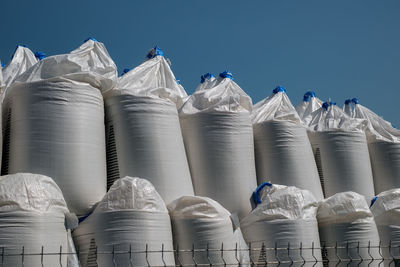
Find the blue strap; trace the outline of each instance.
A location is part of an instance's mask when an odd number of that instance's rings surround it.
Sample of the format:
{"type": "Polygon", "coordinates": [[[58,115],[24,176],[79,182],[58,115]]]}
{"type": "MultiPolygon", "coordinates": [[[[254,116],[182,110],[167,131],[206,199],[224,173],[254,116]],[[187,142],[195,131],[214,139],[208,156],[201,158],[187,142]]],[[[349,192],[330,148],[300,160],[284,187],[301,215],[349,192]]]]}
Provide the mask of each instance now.
{"type": "Polygon", "coordinates": [[[279,92],[286,93],[286,89],[285,88],[281,86],[277,86],[273,91],[274,94],[277,94],[279,92]]]}
{"type": "Polygon", "coordinates": [[[34,54],[37,59],[41,60],[45,58],[46,56],[46,54],[45,53],[41,51],[36,51],[38,52],[34,52],[36,53],[34,54]]]}
{"type": "Polygon", "coordinates": [[[226,70],[218,75],[220,76],[218,77],[224,78],[228,78],[232,80],[234,80],[233,77],[232,73],[227,70],[226,70]]]}
{"type": "Polygon", "coordinates": [[[209,73],[207,73],[201,76],[201,82],[199,83],[204,83],[206,79],[209,80],[212,78],[215,78],[213,74],[209,73]]]}
{"type": "Polygon", "coordinates": [[[305,102],[309,102],[312,97],[315,97],[315,92],[311,91],[307,91],[304,95],[303,97],[303,101],[305,102]]]}
{"type": "Polygon", "coordinates": [[[371,204],[370,207],[372,207],[372,206],[376,201],[378,198],[378,196],[376,196],[371,200],[371,204]]]}
{"type": "Polygon", "coordinates": [[[357,98],[353,98],[352,100],[351,98],[351,102],[355,104],[359,104],[359,100],[357,98]]]}
{"type": "Polygon", "coordinates": [[[323,108],[327,111],[330,105],[329,106],[329,102],[325,102],[322,104],[322,108],[323,108]]]}
{"type": "Polygon", "coordinates": [[[95,41],[93,42],[98,42],[95,38],[91,37],[89,37],[82,42],[85,43],[90,40],[95,41]]]}
{"type": "Polygon", "coordinates": [[[262,191],[265,186],[267,186],[271,187],[272,185],[272,184],[267,182],[263,182],[262,184],[258,186],[254,192],[252,194],[252,198],[253,202],[255,205],[256,206],[261,203],[260,192],[261,191],[262,191]]]}
{"type": "Polygon", "coordinates": [[[146,58],[151,59],[157,56],[164,56],[164,54],[162,50],[156,45],[155,47],[150,50],[146,56],[146,58]]]}
{"type": "Polygon", "coordinates": [[[344,103],[346,104],[344,105],[348,105],[352,102],[351,99],[346,99],[344,103]]]}

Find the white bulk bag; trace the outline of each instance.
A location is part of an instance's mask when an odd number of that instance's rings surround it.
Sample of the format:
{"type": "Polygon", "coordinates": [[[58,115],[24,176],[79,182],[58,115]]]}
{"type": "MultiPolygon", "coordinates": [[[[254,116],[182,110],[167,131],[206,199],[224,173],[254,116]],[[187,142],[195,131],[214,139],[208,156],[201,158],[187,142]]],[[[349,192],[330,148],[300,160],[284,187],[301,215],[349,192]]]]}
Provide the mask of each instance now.
{"type": "Polygon", "coordinates": [[[394,128],[390,123],[367,108],[361,105],[355,97],[350,101],[352,102],[346,101],[344,108],[351,110],[351,114],[354,118],[365,119],[367,120],[367,126],[365,130],[367,137],[370,156],[374,180],[375,192],[377,194],[384,191],[400,187],[400,130],[394,128]]]}
{"type": "Polygon", "coordinates": [[[321,244],[325,247],[325,260],[329,260],[329,266],[378,266],[381,261],[381,257],[379,253],[379,237],[375,221],[364,196],[353,192],[342,192],[334,195],[321,202],[317,214],[321,244]]]}
{"type": "Polygon", "coordinates": [[[18,45],[11,60],[3,69],[3,81],[5,85],[5,88],[9,87],[15,80],[18,76],[22,74],[31,67],[38,62],[33,52],[28,48],[22,45],[18,45]]]}
{"type": "Polygon", "coordinates": [[[224,71],[211,88],[200,88],[194,92],[180,110],[180,115],[182,131],[194,187],[196,195],[210,197],[226,208],[232,213],[238,213],[239,218],[246,216],[251,210],[250,196],[256,185],[256,180],[254,155],[253,131],[250,116],[252,105],[250,97],[233,81],[230,73],[224,71]]]}
{"type": "MultiPolygon", "coordinates": [[[[74,227],[76,217],[70,214],[60,189],[51,178],[41,175],[25,173],[12,174],[0,177],[0,242],[2,249],[0,256],[0,260],[4,266],[28,266],[32,267],[47,266],[66,266],[68,253],[72,253],[73,244],[68,242],[68,233],[66,226],[74,227]]],[[[76,261],[68,256],[71,266],[78,266],[76,261]]]]}
{"type": "Polygon", "coordinates": [[[104,113],[104,106],[101,91],[106,90],[113,86],[116,78],[116,68],[103,44],[90,39],[80,47],[69,54],[47,57],[39,62],[19,77],[7,91],[3,107],[4,142],[5,150],[9,152],[3,156],[3,173],[30,172],[51,176],[60,187],[63,193],[70,210],[80,216],[85,215],[104,195],[106,191],[106,163],[104,113]]]}
{"type": "Polygon", "coordinates": [[[167,204],[183,195],[194,195],[193,187],[183,141],[177,110],[177,106],[181,105],[186,95],[185,91],[176,81],[168,62],[162,55],[160,49],[155,47],[153,56],[118,79],[118,88],[110,91],[104,95],[105,99],[106,111],[108,166],[108,183],[109,187],[117,178],[127,176],[138,176],[149,180],[164,199],[167,204]]]}
{"type": "Polygon", "coordinates": [[[259,204],[250,214],[241,221],[241,226],[243,235],[251,250],[251,257],[253,261],[261,264],[268,263],[268,265],[280,262],[280,266],[318,266],[322,266],[322,261],[316,216],[318,203],[310,191],[306,190],[302,190],[292,186],[274,185],[269,183],[265,183],[258,187],[254,194],[254,200],[259,204]],[[290,261],[294,261],[292,265],[290,261]]]}
{"type": "Polygon", "coordinates": [[[303,97],[303,101],[295,108],[303,122],[307,125],[309,124],[312,118],[312,112],[313,112],[321,107],[323,102],[315,96],[315,92],[311,91],[309,91],[305,93],[303,97]]]}
{"type": "Polygon", "coordinates": [[[88,266],[108,267],[113,266],[132,266],[155,266],[175,266],[174,259],[172,233],[170,219],[167,209],[161,197],[150,182],[144,179],[128,177],[124,177],[115,181],[109,191],[99,203],[93,213],[76,228],[73,233],[76,246],[79,250],[80,261],[83,267],[88,266]]]}
{"type": "Polygon", "coordinates": [[[318,200],[324,198],[312,149],[308,138],[306,129],[303,125],[295,109],[286,94],[286,90],[282,87],[278,86],[270,96],[254,105],[252,115],[257,176],[258,184],[265,182],[279,183],[285,185],[295,186],[302,189],[310,190],[318,200]]]}
{"type": "Polygon", "coordinates": [[[353,191],[370,198],[374,197],[374,188],[370,161],[366,137],[364,131],[366,124],[365,120],[350,118],[339,108],[336,105],[325,102],[321,108],[313,112],[313,118],[309,127],[309,136],[313,149],[319,171],[321,182],[326,197],[331,196],[338,192],[353,191]]]}
{"type": "MultiPolygon", "coordinates": [[[[383,255],[386,260],[384,265],[389,266],[392,259],[396,258],[396,264],[399,264],[400,254],[400,189],[396,188],[380,193],[372,204],[371,209],[372,213],[373,213],[378,230],[381,242],[382,250],[383,255]]],[[[392,266],[396,265],[392,263],[392,266]]]]}
{"type": "Polygon", "coordinates": [[[218,203],[210,198],[193,196],[185,196],[176,200],[168,205],[172,224],[174,244],[176,252],[176,262],[185,266],[195,264],[212,264],[213,266],[226,264],[236,266],[247,264],[249,263],[248,248],[244,240],[240,229],[234,224],[234,220],[229,212],[218,203]]]}

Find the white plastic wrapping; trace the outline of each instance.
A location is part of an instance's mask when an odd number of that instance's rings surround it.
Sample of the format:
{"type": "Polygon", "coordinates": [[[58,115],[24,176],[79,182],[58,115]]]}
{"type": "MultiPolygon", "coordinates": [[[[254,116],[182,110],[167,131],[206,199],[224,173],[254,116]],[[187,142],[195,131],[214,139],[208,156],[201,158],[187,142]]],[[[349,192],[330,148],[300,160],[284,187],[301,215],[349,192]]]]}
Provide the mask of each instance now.
{"type": "Polygon", "coordinates": [[[22,172],[40,173],[52,177],[60,187],[71,211],[80,216],[86,214],[104,195],[106,191],[106,163],[104,113],[103,99],[100,90],[105,90],[113,82],[108,69],[113,68],[116,73],[114,64],[106,61],[107,65],[98,59],[107,53],[102,44],[89,40],[79,48],[69,54],[45,58],[20,76],[7,91],[3,107],[4,144],[8,153],[3,156],[3,174],[22,172]],[[104,81],[100,78],[105,74],[104,81]]]}
{"type": "MultiPolygon", "coordinates": [[[[67,260],[66,253],[73,253],[72,247],[74,245],[68,242],[68,233],[65,225],[74,225],[69,220],[73,218],[69,213],[67,206],[60,189],[52,179],[46,176],[34,174],[22,173],[0,177],[0,241],[1,247],[5,247],[0,256],[0,260],[4,266],[29,266],[33,267],[46,266],[66,266],[67,260]],[[57,255],[60,251],[60,245],[64,254],[63,256],[57,255]],[[41,262],[42,245],[43,247],[43,266],[41,262]],[[46,255],[46,254],[56,253],[52,255],[46,255]]],[[[78,266],[76,261],[71,257],[67,257],[73,267],[78,266]]]]}
{"type": "Polygon", "coordinates": [[[218,203],[207,197],[184,196],[176,200],[168,205],[171,218],[175,248],[179,250],[176,261],[185,266],[191,265],[195,262],[198,264],[210,264],[218,266],[226,264],[232,266],[241,266],[249,264],[248,248],[243,238],[241,231],[234,223],[230,213],[218,203]],[[194,259],[191,250],[195,248],[194,259]],[[221,256],[221,249],[225,250],[221,256]]]}
{"type": "Polygon", "coordinates": [[[256,165],[258,183],[267,182],[278,183],[286,185],[294,186],[311,191],[318,200],[323,199],[323,194],[319,178],[318,172],[310,142],[308,138],[306,128],[301,124],[301,120],[286,94],[283,90],[277,91],[265,99],[254,105],[252,114],[256,165]]]}
{"type": "Polygon", "coordinates": [[[316,219],[316,215],[318,203],[312,193],[307,190],[302,190],[292,186],[274,185],[265,183],[259,187],[255,193],[258,205],[250,214],[241,221],[241,226],[244,238],[251,248],[251,254],[252,260],[262,263],[266,260],[269,262],[287,262],[279,264],[282,266],[289,266],[291,260],[298,261],[291,266],[315,266],[315,260],[320,261],[316,265],[321,267],[321,252],[319,249],[319,244],[318,225],[316,219]],[[302,265],[303,258],[307,262],[302,265]],[[287,250],[288,246],[294,250],[287,250]],[[275,250],[271,248],[280,248],[275,250]]]}
{"type": "Polygon", "coordinates": [[[367,108],[358,103],[357,99],[353,99],[352,101],[346,101],[344,108],[351,110],[351,115],[355,118],[366,119],[367,123],[367,126],[365,130],[367,137],[370,156],[374,180],[375,192],[377,194],[384,191],[400,187],[400,130],[396,129],[388,122],[367,108]]]}
{"type": "Polygon", "coordinates": [[[196,195],[209,197],[215,200],[226,208],[232,213],[238,213],[239,218],[246,216],[251,210],[250,196],[256,185],[256,180],[254,155],[253,131],[250,116],[252,105],[251,100],[237,84],[232,79],[219,77],[214,87],[197,89],[190,97],[180,110],[181,125],[193,183],[196,195]]]}
{"type": "Polygon", "coordinates": [[[326,256],[329,261],[329,266],[378,266],[381,258],[379,251],[379,237],[376,225],[368,204],[364,196],[353,192],[342,192],[334,195],[321,202],[317,214],[321,242],[326,248],[326,256]],[[370,264],[371,255],[374,259],[370,264]],[[360,263],[360,259],[364,259],[364,261],[360,263]],[[339,258],[344,261],[338,262],[339,258]]]}
{"type": "Polygon", "coordinates": [[[92,266],[96,263],[96,250],[97,252],[97,266],[102,267],[114,266],[113,261],[118,266],[131,266],[130,260],[134,266],[165,266],[175,266],[174,259],[172,233],[170,220],[167,209],[161,197],[150,182],[139,178],[125,177],[116,181],[90,216],[80,224],[73,234],[76,245],[80,252],[80,261],[83,267],[92,266]],[[149,251],[147,255],[145,250],[149,251]]]}
{"type": "Polygon", "coordinates": [[[315,93],[311,91],[307,91],[309,92],[306,92],[303,98],[303,100],[296,108],[296,112],[297,110],[298,114],[302,120],[305,125],[309,124],[312,118],[312,114],[313,112],[321,107],[323,102],[315,96],[315,93]]]}
{"type": "Polygon", "coordinates": [[[366,124],[365,120],[353,119],[344,114],[343,111],[334,105],[328,105],[319,109],[313,113],[313,119],[310,124],[309,138],[312,145],[320,176],[321,183],[323,186],[325,197],[331,196],[338,192],[353,191],[361,194],[369,198],[374,197],[374,189],[371,166],[366,138],[364,130],[366,124]]]}
{"type": "MultiPolygon", "coordinates": [[[[382,247],[382,252],[385,259],[397,258],[396,264],[399,264],[400,252],[400,188],[396,188],[380,193],[371,207],[371,210],[374,216],[375,220],[377,226],[382,247]]],[[[385,266],[389,266],[391,260],[385,262],[385,266]]]]}
{"type": "Polygon", "coordinates": [[[163,56],[157,56],[148,60],[118,79],[118,89],[112,90],[105,94],[105,100],[107,120],[107,134],[108,166],[109,170],[108,185],[111,186],[114,180],[128,175],[142,177],[150,181],[164,199],[167,204],[183,195],[194,195],[190,172],[185,151],[176,105],[180,105],[182,99],[186,94],[181,86],[176,83],[175,78],[167,62],[163,56]],[[117,172],[110,172],[111,169],[117,169],[117,172]]]}
{"type": "Polygon", "coordinates": [[[4,67],[2,75],[3,75],[3,81],[7,89],[10,85],[14,82],[16,78],[38,62],[33,52],[28,48],[24,46],[17,46],[16,50],[9,64],[4,67]]]}

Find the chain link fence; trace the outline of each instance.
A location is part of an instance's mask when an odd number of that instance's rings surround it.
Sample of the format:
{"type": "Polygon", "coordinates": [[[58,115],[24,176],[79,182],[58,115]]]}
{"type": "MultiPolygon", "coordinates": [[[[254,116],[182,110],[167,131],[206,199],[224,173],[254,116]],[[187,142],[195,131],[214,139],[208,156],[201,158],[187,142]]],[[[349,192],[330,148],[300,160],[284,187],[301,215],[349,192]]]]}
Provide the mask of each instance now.
{"type": "Polygon", "coordinates": [[[306,247],[301,245],[295,246],[276,246],[272,248],[265,247],[263,243],[255,247],[249,244],[248,249],[241,249],[237,246],[233,249],[225,249],[222,243],[221,248],[207,248],[200,249],[193,247],[189,249],[182,249],[166,250],[162,244],[159,250],[149,250],[147,244],[143,251],[135,251],[128,245],[129,249],[123,250],[113,246],[110,251],[103,251],[95,247],[87,251],[68,252],[60,246],[58,251],[49,252],[43,247],[35,251],[21,246],[20,251],[16,248],[0,247],[0,266],[5,267],[37,267],[75,267],[80,266],[95,267],[99,266],[108,267],[138,267],[195,266],[272,266],[348,266],[373,266],[400,267],[400,242],[392,243],[388,245],[379,244],[374,246],[370,244],[362,246],[357,242],[328,245],[306,247]],[[171,256],[175,261],[175,265],[169,263],[171,256]],[[157,262],[162,264],[153,264],[155,257],[157,262]],[[82,261],[78,266],[77,258],[82,261]]]}

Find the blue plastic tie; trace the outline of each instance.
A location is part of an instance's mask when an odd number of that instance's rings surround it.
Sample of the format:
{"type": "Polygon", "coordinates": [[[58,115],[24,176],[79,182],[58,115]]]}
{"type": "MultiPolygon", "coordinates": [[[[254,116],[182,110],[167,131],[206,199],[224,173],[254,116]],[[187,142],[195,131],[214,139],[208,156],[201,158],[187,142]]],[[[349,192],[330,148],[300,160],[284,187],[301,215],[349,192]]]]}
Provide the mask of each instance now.
{"type": "Polygon", "coordinates": [[[5,63],[1,62],[1,67],[5,67],[5,63]]]}
{"type": "Polygon", "coordinates": [[[181,84],[180,79],[176,78],[176,81],[179,86],[181,84]]]}
{"type": "Polygon", "coordinates": [[[351,98],[351,102],[355,104],[359,104],[359,100],[357,98],[353,98],[352,100],[351,98]]]}
{"type": "Polygon", "coordinates": [[[330,105],[328,102],[324,102],[322,105],[322,109],[323,108],[327,111],[330,105]]]}
{"type": "Polygon", "coordinates": [[[273,91],[274,94],[277,94],[279,92],[286,93],[286,89],[285,88],[281,86],[277,86],[273,91]]]}
{"type": "Polygon", "coordinates": [[[316,95],[314,91],[308,91],[304,94],[307,95],[309,95],[311,97],[315,97],[316,95]]]}
{"type": "Polygon", "coordinates": [[[213,74],[209,73],[207,73],[201,76],[201,82],[199,83],[204,83],[206,79],[209,80],[212,78],[215,78],[213,74]]]}
{"type": "Polygon", "coordinates": [[[146,56],[149,59],[151,59],[157,56],[164,56],[164,54],[162,50],[156,45],[153,49],[150,50],[146,56]]]}
{"type": "Polygon", "coordinates": [[[132,69],[130,68],[124,68],[121,74],[121,76],[125,75],[127,73],[132,69]]]}
{"type": "Polygon", "coordinates": [[[348,105],[352,102],[351,99],[346,99],[344,103],[346,104],[344,105],[348,105]]]}
{"type": "Polygon", "coordinates": [[[376,201],[378,198],[378,196],[376,196],[371,200],[371,204],[370,207],[372,207],[372,206],[376,201]]]}
{"type": "Polygon", "coordinates": [[[260,194],[259,194],[265,186],[267,186],[271,187],[272,185],[272,184],[267,182],[263,182],[262,184],[258,186],[254,192],[252,194],[252,199],[255,205],[256,206],[261,203],[261,201],[260,194]]]}
{"type": "Polygon", "coordinates": [[[335,105],[336,107],[337,103],[335,102],[329,102],[329,104],[330,106],[335,105]]]}
{"type": "Polygon", "coordinates": [[[219,77],[224,78],[228,78],[232,80],[234,80],[233,77],[232,73],[227,70],[219,74],[219,77]]]}
{"type": "Polygon", "coordinates": [[[95,41],[93,42],[98,42],[95,38],[91,37],[90,37],[86,39],[82,42],[85,43],[90,40],[95,41]]]}
{"type": "Polygon", "coordinates": [[[303,101],[305,102],[309,102],[311,98],[311,96],[306,94],[303,96],[303,101]]]}
{"type": "Polygon", "coordinates": [[[35,51],[35,57],[40,60],[44,59],[46,56],[46,54],[45,53],[41,51],[37,51],[36,53],[35,51]]]}

